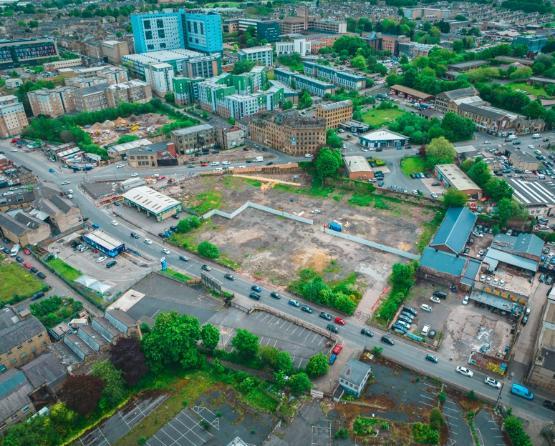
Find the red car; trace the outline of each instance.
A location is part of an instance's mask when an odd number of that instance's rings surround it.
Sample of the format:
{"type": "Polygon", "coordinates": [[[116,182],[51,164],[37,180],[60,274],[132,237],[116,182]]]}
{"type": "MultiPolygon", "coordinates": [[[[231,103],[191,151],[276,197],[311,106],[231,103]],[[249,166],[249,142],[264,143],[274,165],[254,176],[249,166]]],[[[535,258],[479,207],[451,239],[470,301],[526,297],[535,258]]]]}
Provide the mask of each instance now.
{"type": "Polygon", "coordinates": [[[30,255],[31,253],[31,251],[27,248],[26,247],[23,251],[25,255],[30,255]]]}
{"type": "Polygon", "coordinates": [[[345,321],[341,318],[340,317],[336,317],[334,320],[335,323],[339,325],[345,325],[345,321]]]}
{"type": "Polygon", "coordinates": [[[31,269],[32,267],[32,265],[26,262],[24,262],[23,265],[26,269],[31,269]]]}
{"type": "Polygon", "coordinates": [[[333,354],[337,355],[342,351],[343,347],[343,345],[341,344],[336,344],[333,349],[332,352],[333,354]]]}

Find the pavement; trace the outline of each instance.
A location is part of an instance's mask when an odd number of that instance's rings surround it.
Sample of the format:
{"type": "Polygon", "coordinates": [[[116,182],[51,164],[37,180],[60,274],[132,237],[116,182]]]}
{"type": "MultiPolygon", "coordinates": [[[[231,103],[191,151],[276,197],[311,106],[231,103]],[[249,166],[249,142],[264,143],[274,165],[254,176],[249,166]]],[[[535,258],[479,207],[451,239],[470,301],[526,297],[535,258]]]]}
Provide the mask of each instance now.
{"type": "Polygon", "coordinates": [[[480,446],[505,446],[504,438],[499,426],[490,413],[486,409],[482,410],[475,416],[474,421],[479,440],[480,440],[480,446]]]}
{"type": "Polygon", "coordinates": [[[443,414],[448,426],[449,438],[448,445],[453,446],[458,445],[462,446],[474,444],[471,432],[466,420],[465,415],[462,409],[455,401],[448,397],[443,404],[443,414]]]}
{"type": "MultiPolygon", "coordinates": [[[[74,189],[74,201],[80,208],[83,214],[111,235],[125,242],[127,246],[146,256],[159,261],[161,250],[166,244],[157,237],[151,245],[146,245],[142,240],[145,236],[144,232],[123,221],[117,226],[110,224],[114,218],[107,209],[98,208],[78,187],[80,183],[87,175],[94,179],[98,174],[95,170],[88,173],[70,173],[53,163],[45,162],[45,159],[22,152],[11,152],[12,146],[7,142],[0,142],[0,149],[11,159],[32,169],[39,178],[51,181],[59,185],[66,180],[71,183],[66,187],[74,189]],[[142,237],[138,241],[129,236],[131,231],[138,232],[142,237]],[[55,166],[59,169],[55,174],[48,173],[48,169],[55,166]]],[[[340,329],[339,335],[345,342],[361,348],[379,346],[384,347],[384,357],[404,366],[442,381],[453,387],[465,391],[474,390],[478,397],[495,402],[498,396],[498,391],[484,384],[485,374],[476,370],[472,379],[454,372],[457,364],[452,363],[447,357],[440,355],[438,364],[431,364],[425,360],[426,351],[419,346],[404,340],[396,339],[394,346],[388,346],[380,342],[382,330],[375,330],[376,336],[369,339],[359,334],[362,324],[353,318],[347,318],[347,325],[340,329]]],[[[501,393],[503,404],[512,407],[515,414],[550,421],[554,418],[552,412],[542,406],[543,397],[538,394],[532,402],[510,394],[510,386],[504,383],[501,393]]],[[[315,314],[306,314],[287,304],[288,294],[280,300],[270,299],[269,290],[263,290],[261,303],[269,306],[325,329],[327,322],[317,317],[322,308],[312,304],[315,314]]],[[[227,269],[212,264],[212,270],[210,274],[224,283],[226,288],[235,293],[239,302],[250,306],[253,302],[247,298],[253,280],[236,274],[233,283],[224,278],[227,269]]],[[[191,276],[200,277],[202,265],[208,262],[183,250],[172,247],[172,253],[166,256],[170,267],[177,266],[191,276]],[[186,255],[192,259],[186,264],[178,259],[179,254],[186,255]]]]}

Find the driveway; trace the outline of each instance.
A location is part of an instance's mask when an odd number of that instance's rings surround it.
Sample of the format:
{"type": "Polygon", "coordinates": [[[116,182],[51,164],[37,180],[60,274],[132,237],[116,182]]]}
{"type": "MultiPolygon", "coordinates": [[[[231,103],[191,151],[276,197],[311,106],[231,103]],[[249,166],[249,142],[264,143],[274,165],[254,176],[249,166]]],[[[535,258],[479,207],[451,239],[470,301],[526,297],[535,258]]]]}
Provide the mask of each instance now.
{"type": "Polygon", "coordinates": [[[486,410],[482,410],[475,416],[475,425],[481,445],[482,446],[505,446],[504,438],[498,424],[493,419],[492,415],[486,410]]]}

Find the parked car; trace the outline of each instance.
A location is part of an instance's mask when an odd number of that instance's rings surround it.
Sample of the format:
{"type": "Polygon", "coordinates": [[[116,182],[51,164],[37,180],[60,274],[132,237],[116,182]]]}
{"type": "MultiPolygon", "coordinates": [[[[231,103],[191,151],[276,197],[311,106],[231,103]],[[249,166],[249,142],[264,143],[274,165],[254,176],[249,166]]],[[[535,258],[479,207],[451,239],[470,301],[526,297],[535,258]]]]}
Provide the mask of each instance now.
{"type": "Polygon", "coordinates": [[[336,325],[329,323],[331,324],[327,324],[326,328],[331,332],[336,333],[339,331],[336,325]]]}
{"type": "Polygon", "coordinates": [[[311,314],[313,313],[313,309],[309,306],[307,305],[303,305],[300,307],[301,311],[311,314]]]}
{"type": "Polygon", "coordinates": [[[117,264],[117,261],[116,260],[112,260],[108,262],[107,262],[105,266],[109,269],[113,267],[117,264]]]}
{"type": "Polygon", "coordinates": [[[151,245],[152,244],[152,240],[151,240],[147,238],[147,239],[144,240],[144,243],[148,245],[151,245]]]}
{"type": "Polygon", "coordinates": [[[131,231],[130,236],[135,239],[139,239],[140,237],[137,233],[133,232],[132,233],[131,231]]]}
{"type": "Polygon", "coordinates": [[[411,319],[402,314],[400,314],[397,319],[397,321],[400,321],[405,323],[409,325],[409,326],[414,322],[411,319]]]}
{"type": "Polygon", "coordinates": [[[260,295],[254,292],[252,292],[249,294],[249,298],[259,301],[260,299],[260,295]]]}
{"type": "Polygon", "coordinates": [[[432,307],[426,304],[422,304],[420,307],[423,311],[430,312],[432,312],[432,307]]]}
{"type": "Polygon", "coordinates": [[[274,291],[270,293],[270,296],[275,299],[281,299],[281,295],[278,293],[274,291]]]}
{"type": "Polygon", "coordinates": [[[386,335],[383,335],[381,338],[381,342],[385,343],[386,344],[391,345],[391,346],[395,344],[395,343],[392,338],[386,335]]]}
{"type": "Polygon", "coordinates": [[[412,307],[408,306],[403,306],[402,311],[404,312],[408,312],[412,314],[416,317],[418,313],[418,311],[412,307]]]}
{"type": "Polygon", "coordinates": [[[457,366],[456,368],[456,372],[468,377],[473,377],[473,371],[465,367],[461,366],[457,366]]]}
{"type": "Polygon", "coordinates": [[[501,383],[493,378],[486,376],[485,381],[484,379],[485,384],[486,384],[492,387],[499,389],[501,388],[501,383]]]}
{"type": "Polygon", "coordinates": [[[30,272],[34,274],[38,272],[37,268],[33,267],[31,267],[30,270],[30,272]]]}
{"type": "Polygon", "coordinates": [[[106,260],[107,257],[105,256],[101,256],[97,258],[96,261],[97,263],[101,263],[105,260],[106,260]]]}
{"type": "Polygon", "coordinates": [[[362,328],[360,333],[363,335],[370,337],[373,337],[374,335],[374,333],[370,330],[366,328],[362,328]]]}
{"type": "Polygon", "coordinates": [[[392,329],[397,332],[401,334],[405,334],[408,330],[407,327],[396,322],[396,323],[392,325],[392,329]]]}
{"type": "Polygon", "coordinates": [[[162,252],[166,255],[169,255],[171,253],[169,249],[165,248],[162,248],[162,252]]]}
{"type": "Polygon", "coordinates": [[[438,298],[434,296],[432,296],[430,297],[430,301],[431,301],[438,304],[441,303],[441,300],[438,298]]]}
{"type": "Polygon", "coordinates": [[[469,296],[467,295],[465,295],[462,301],[462,305],[468,305],[469,301],[469,296]]]}
{"type": "Polygon", "coordinates": [[[332,350],[332,353],[336,355],[339,355],[341,352],[343,348],[343,345],[341,344],[336,344],[332,350]]]}
{"type": "Polygon", "coordinates": [[[289,299],[288,304],[297,308],[300,307],[300,303],[297,300],[293,299],[289,299]]]}
{"type": "Polygon", "coordinates": [[[446,299],[447,297],[447,293],[440,291],[434,291],[432,295],[441,299],[446,299]]]}
{"type": "Polygon", "coordinates": [[[30,255],[31,253],[31,252],[28,248],[24,248],[24,250],[23,251],[25,255],[30,255]]]}
{"type": "Polygon", "coordinates": [[[211,271],[212,269],[209,265],[205,264],[204,263],[201,267],[202,270],[207,271],[211,271]]]}
{"type": "Polygon", "coordinates": [[[554,410],[555,412],[555,401],[545,400],[543,402],[543,406],[551,410],[554,410]]]}
{"type": "Polygon", "coordinates": [[[328,321],[331,321],[333,317],[331,314],[324,312],[320,312],[319,317],[328,321]]]}
{"type": "Polygon", "coordinates": [[[45,294],[45,293],[41,291],[32,295],[31,300],[34,301],[44,296],[45,294]]]}
{"type": "Polygon", "coordinates": [[[340,317],[336,317],[334,320],[335,323],[339,325],[345,325],[345,321],[341,318],[340,317]]]}
{"type": "Polygon", "coordinates": [[[46,277],[46,275],[42,272],[39,271],[37,274],[37,278],[38,277],[41,279],[45,279],[46,277]]]}

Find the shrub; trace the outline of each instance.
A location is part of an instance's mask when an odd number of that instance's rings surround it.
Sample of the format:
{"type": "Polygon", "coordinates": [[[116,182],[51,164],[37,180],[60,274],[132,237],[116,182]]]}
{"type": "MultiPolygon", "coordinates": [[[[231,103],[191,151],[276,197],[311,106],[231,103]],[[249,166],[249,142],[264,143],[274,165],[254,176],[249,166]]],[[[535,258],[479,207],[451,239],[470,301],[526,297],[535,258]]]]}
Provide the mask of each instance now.
{"type": "Polygon", "coordinates": [[[415,442],[423,444],[432,445],[437,445],[439,442],[439,431],[433,428],[428,424],[418,422],[413,425],[412,432],[415,442]]]}
{"type": "Polygon", "coordinates": [[[530,438],[523,428],[521,420],[514,416],[510,415],[511,416],[506,417],[504,421],[503,427],[505,431],[511,440],[512,446],[532,446],[532,442],[530,438]]]}
{"type": "Polygon", "coordinates": [[[202,224],[202,220],[199,217],[195,216],[191,216],[184,219],[182,219],[178,222],[177,227],[177,232],[180,233],[186,233],[192,230],[197,228],[202,224]]]}
{"type": "Polygon", "coordinates": [[[314,379],[324,375],[328,372],[329,368],[328,359],[323,353],[317,353],[310,358],[308,362],[306,367],[306,371],[309,377],[314,379]]]}
{"type": "Polygon", "coordinates": [[[205,258],[214,259],[219,258],[220,254],[219,248],[215,245],[207,241],[204,241],[198,244],[197,250],[198,254],[205,258]]]}

